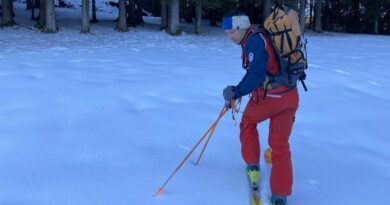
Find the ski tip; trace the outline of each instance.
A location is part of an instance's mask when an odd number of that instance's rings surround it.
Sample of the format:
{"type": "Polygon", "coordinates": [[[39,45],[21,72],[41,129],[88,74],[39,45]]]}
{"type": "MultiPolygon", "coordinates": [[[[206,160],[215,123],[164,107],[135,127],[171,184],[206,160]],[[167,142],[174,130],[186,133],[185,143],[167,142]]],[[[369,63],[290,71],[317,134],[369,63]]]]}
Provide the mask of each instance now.
{"type": "Polygon", "coordinates": [[[263,205],[263,204],[262,200],[258,199],[252,199],[251,205],[263,205]]]}
{"type": "Polygon", "coordinates": [[[164,193],[164,191],[162,187],[158,187],[157,191],[154,193],[154,197],[155,196],[163,195],[164,193]]]}
{"type": "Polygon", "coordinates": [[[266,162],[266,163],[271,164],[272,164],[272,151],[269,147],[268,149],[266,149],[264,154],[264,158],[266,162]]]}

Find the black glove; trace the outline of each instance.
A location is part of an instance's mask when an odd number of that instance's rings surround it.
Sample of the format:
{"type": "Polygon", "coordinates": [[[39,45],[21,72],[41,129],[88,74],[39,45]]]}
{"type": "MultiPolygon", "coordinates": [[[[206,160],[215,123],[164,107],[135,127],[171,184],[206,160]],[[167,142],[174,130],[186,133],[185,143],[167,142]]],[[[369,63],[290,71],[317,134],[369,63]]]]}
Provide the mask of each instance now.
{"type": "Polygon", "coordinates": [[[235,95],[236,87],[237,86],[228,86],[223,90],[223,94],[225,101],[225,107],[227,108],[231,108],[231,102],[233,99],[235,95]]]}

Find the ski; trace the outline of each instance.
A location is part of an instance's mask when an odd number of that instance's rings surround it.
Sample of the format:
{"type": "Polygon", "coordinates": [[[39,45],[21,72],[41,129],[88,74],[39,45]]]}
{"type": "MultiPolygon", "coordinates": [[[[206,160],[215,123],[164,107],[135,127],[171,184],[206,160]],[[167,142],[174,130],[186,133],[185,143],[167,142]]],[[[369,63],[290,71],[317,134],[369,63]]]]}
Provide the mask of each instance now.
{"type": "Polygon", "coordinates": [[[261,194],[260,192],[261,201],[264,202],[262,205],[268,205],[270,202],[271,194],[269,181],[272,167],[272,150],[269,148],[267,148],[264,153],[264,156],[265,166],[262,167],[262,175],[260,179],[261,179],[261,190],[260,188],[261,194]]]}
{"type": "Polygon", "coordinates": [[[251,168],[249,169],[256,172],[258,172],[257,179],[258,181],[256,182],[249,176],[249,172],[247,168],[247,177],[249,189],[249,199],[250,205],[268,205],[270,200],[270,195],[271,197],[269,183],[270,174],[272,166],[272,152],[270,148],[267,148],[264,154],[265,167],[263,165],[261,171],[259,167],[255,168],[251,168]]]}
{"type": "Polygon", "coordinates": [[[262,201],[258,193],[253,193],[250,198],[250,205],[263,205],[262,201]]]}
{"type": "Polygon", "coordinates": [[[250,205],[263,205],[261,198],[260,192],[259,181],[260,171],[258,166],[256,165],[252,165],[254,166],[248,166],[246,172],[249,189],[249,197],[250,205]]]}
{"type": "Polygon", "coordinates": [[[260,195],[260,191],[258,186],[253,186],[251,182],[249,180],[248,182],[249,186],[250,200],[250,205],[263,205],[260,195]]]}

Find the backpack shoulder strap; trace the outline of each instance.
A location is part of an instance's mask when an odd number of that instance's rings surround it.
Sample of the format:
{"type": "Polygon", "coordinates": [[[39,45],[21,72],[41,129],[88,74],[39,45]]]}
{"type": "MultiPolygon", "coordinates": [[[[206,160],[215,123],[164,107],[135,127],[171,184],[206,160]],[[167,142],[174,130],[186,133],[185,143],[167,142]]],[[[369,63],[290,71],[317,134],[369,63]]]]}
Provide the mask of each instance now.
{"type": "MultiPolygon", "coordinates": [[[[278,60],[278,61],[280,60],[280,56],[277,52],[273,43],[272,44],[272,39],[271,35],[267,29],[266,29],[261,25],[259,25],[255,24],[250,27],[249,34],[246,38],[247,39],[255,35],[261,35],[264,39],[266,42],[266,46],[271,46],[272,50],[273,50],[274,54],[278,60]]],[[[246,69],[248,65],[248,61],[246,58],[245,50],[246,46],[246,41],[243,45],[242,43],[242,59],[243,61],[242,66],[245,70],[246,69]]]]}

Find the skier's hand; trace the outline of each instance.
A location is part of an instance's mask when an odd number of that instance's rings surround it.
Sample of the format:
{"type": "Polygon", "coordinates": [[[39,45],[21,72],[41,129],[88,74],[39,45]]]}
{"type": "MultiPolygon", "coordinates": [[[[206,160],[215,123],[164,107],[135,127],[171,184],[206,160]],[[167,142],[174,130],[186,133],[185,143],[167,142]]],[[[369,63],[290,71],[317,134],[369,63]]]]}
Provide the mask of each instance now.
{"type": "Polygon", "coordinates": [[[235,93],[236,87],[234,86],[227,86],[223,91],[223,96],[225,100],[225,107],[229,109],[231,108],[231,100],[232,102],[234,95],[235,97],[235,93]]]}

